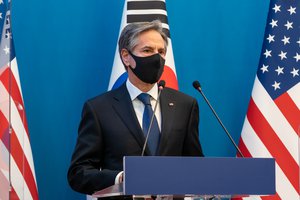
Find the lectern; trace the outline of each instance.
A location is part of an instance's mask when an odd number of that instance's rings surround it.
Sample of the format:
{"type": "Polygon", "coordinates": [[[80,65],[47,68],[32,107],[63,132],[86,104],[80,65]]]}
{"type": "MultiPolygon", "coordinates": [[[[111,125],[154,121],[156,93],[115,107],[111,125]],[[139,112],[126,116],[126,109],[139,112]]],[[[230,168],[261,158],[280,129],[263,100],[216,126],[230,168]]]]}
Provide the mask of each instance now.
{"type": "Polygon", "coordinates": [[[191,196],[218,195],[222,196],[235,195],[268,195],[275,194],[275,160],[272,158],[220,158],[188,157],[169,157],[147,156],[145,157],[135,156],[124,157],[123,166],[124,164],[124,180],[123,184],[115,185],[94,193],[92,197],[105,197],[129,195],[171,195],[176,197],[191,196]]]}

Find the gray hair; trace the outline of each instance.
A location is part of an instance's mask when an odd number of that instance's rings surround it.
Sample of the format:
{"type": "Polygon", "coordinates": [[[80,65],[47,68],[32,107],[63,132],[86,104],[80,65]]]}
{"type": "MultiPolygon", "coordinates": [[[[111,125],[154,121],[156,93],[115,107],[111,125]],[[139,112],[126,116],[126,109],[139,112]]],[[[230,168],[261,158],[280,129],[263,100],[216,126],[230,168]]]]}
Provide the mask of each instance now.
{"type": "Polygon", "coordinates": [[[162,23],[158,20],[153,20],[155,21],[147,22],[141,22],[131,23],[126,26],[122,31],[119,40],[118,45],[119,43],[119,53],[121,57],[121,51],[122,49],[126,49],[132,52],[135,46],[137,45],[138,41],[138,36],[142,33],[146,31],[153,30],[157,31],[162,37],[165,43],[165,48],[167,47],[168,43],[168,39],[162,28],[162,23]]]}

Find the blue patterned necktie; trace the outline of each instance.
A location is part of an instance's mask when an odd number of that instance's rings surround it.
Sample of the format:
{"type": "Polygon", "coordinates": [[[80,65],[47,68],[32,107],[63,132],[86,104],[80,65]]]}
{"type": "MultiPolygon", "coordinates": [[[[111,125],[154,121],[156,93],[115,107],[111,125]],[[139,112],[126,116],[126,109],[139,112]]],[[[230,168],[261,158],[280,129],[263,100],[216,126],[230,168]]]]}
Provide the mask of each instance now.
{"type": "MultiPolygon", "coordinates": [[[[143,115],[143,130],[145,138],[146,138],[148,131],[152,115],[153,115],[153,110],[150,101],[150,95],[146,93],[142,93],[137,97],[145,106],[145,107],[143,115]]],[[[159,142],[160,137],[160,133],[157,120],[155,116],[154,117],[152,127],[151,127],[148,140],[148,146],[151,152],[151,155],[156,155],[157,149],[159,142]]]]}

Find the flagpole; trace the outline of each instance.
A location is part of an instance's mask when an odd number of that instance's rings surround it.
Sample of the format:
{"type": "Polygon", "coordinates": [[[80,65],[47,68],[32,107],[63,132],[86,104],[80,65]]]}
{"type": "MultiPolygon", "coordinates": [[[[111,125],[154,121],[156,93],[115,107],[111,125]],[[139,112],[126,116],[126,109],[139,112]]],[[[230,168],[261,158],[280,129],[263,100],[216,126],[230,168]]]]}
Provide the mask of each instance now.
{"type": "MultiPolygon", "coordinates": [[[[12,76],[11,59],[11,52],[12,40],[9,38],[8,37],[9,41],[9,79],[9,84],[8,82],[9,90],[9,137],[8,142],[9,148],[8,146],[9,156],[9,194],[9,200],[11,199],[12,186],[11,175],[11,155],[12,157],[11,150],[11,141],[12,129],[11,110],[11,101],[12,83],[12,76]]],[[[6,13],[8,22],[10,25],[10,35],[7,36],[10,37],[11,37],[12,33],[11,20],[11,0],[8,0],[8,10],[6,13]]]]}

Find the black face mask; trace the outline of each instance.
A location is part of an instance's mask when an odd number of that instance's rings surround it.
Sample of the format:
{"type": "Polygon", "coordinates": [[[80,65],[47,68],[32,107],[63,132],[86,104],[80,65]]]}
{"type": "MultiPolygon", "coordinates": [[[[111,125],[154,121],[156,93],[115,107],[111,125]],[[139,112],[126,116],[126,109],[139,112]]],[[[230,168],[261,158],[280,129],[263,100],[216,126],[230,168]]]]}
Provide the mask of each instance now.
{"type": "Polygon", "coordinates": [[[165,61],[165,59],[161,57],[159,53],[146,57],[139,57],[134,55],[129,51],[128,50],[129,53],[133,58],[135,60],[136,66],[137,67],[133,68],[129,65],[130,68],[137,77],[143,82],[152,84],[157,82],[160,78],[163,72],[165,61]]]}

